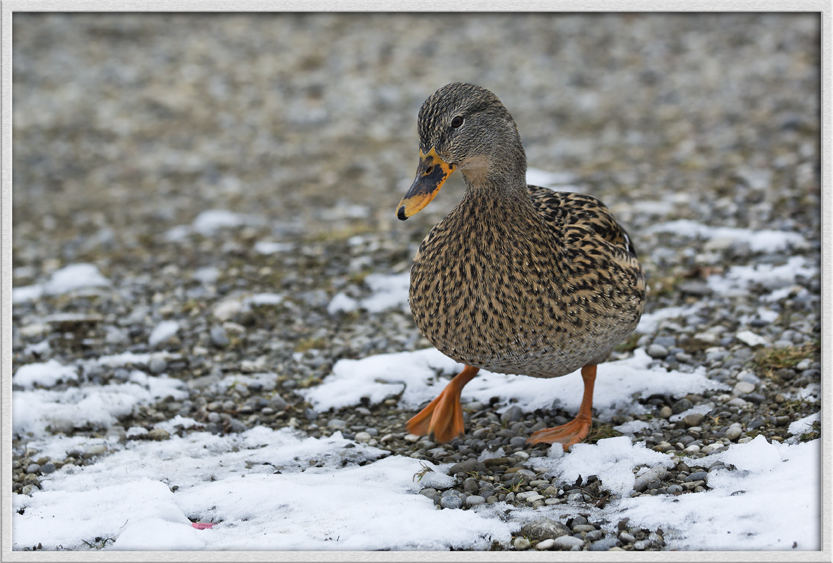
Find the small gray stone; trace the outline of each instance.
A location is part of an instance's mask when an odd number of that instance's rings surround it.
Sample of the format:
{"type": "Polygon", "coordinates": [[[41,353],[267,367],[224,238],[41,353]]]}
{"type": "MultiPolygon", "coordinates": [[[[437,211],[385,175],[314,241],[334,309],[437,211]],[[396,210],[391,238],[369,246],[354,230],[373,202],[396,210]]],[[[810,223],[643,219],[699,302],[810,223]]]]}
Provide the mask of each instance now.
{"type": "Polygon", "coordinates": [[[668,349],[660,344],[653,343],[648,347],[647,351],[648,355],[654,358],[665,358],[668,354],[668,349]]]}
{"type": "Polygon", "coordinates": [[[665,405],[660,410],[658,414],[660,418],[667,419],[673,414],[672,410],[669,406],[665,405]]]}
{"type": "Polygon", "coordinates": [[[41,473],[45,474],[49,474],[55,471],[56,470],[56,466],[51,462],[47,462],[41,466],[41,473]]]}
{"type": "Polygon", "coordinates": [[[475,459],[470,458],[455,464],[450,467],[448,473],[451,475],[455,475],[458,473],[469,473],[475,471],[484,471],[486,467],[483,463],[475,459]]]}
{"type": "Polygon", "coordinates": [[[453,489],[446,490],[440,498],[440,504],[443,508],[452,509],[457,509],[462,507],[464,500],[462,494],[453,489]]]}
{"type": "Polygon", "coordinates": [[[439,496],[439,492],[435,488],[431,487],[427,487],[420,490],[420,494],[421,494],[435,501],[438,496],[439,496]]]}
{"type": "Polygon", "coordinates": [[[692,472],[688,477],[684,478],[686,482],[692,482],[700,480],[705,481],[707,477],[707,472],[703,471],[692,472]]]}
{"type": "Polygon", "coordinates": [[[485,497],[478,495],[468,495],[465,502],[467,506],[476,506],[485,503],[485,497]]]}
{"type": "Polygon", "coordinates": [[[580,549],[583,546],[584,542],[583,540],[569,535],[564,535],[559,537],[554,540],[554,546],[561,549],[566,550],[580,549]]]}
{"type": "Polygon", "coordinates": [[[635,541],[635,537],[629,533],[625,531],[622,531],[619,535],[619,539],[624,543],[632,543],[635,541]]]}
{"type": "Polygon", "coordinates": [[[523,412],[519,406],[515,405],[505,410],[501,415],[501,423],[506,424],[512,422],[520,421],[523,417],[523,412]]]}
{"type": "Polygon", "coordinates": [[[536,543],[535,549],[541,551],[545,550],[549,550],[553,548],[555,544],[555,539],[547,539],[540,541],[537,545],[536,543]]]}
{"type": "Polygon", "coordinates": [[[744,395],[752,392],[755,388],[755,384],[747,381],[739,381],[734,387],[734,393],[737,395],[744,395]]]}
{"type": "Polygon", "coordinates": [[[615,546],[617,541],[615,537],[610,536],[594,541],[589,545],[589,551],[607,551],[611,549],[615,546]]]}
{"type": "Polygon", "coordinates": [[[213,325],[210,330],[210,336],[211,342],[217,347],[222,348],[227,347],[230,341],[224,328],[220,325],[213,325]]]}
{"type": "Polygon", "coordinates": [[[642,474],[636,477],[634,484],[634,490],[640,492],[648,488],[648,484],[654,481],[658,481],[663,479],[667,473],[667,469],[662,465],[658,465],[649,469],[642,474]]]}
{"type": "Polygon", "coordinates": [[[152,374],[158,374],[162,372],[167,368],[167,364],[166,360],[162,357],[157,355],[152,357],[149,363],[149,368],[152,374]]]}
{"type": "Polygon", "coordinates": [[[334,418],[327,422],[327,427],[334,430],[343,430],[346,426],[346,422],[340,419],[334,418]]]}
{"type": "Polygon", "coordinates": [[[526,443],[526,437],[520,436],[515,436],[510,439],[510,446],[514,448],[523,448],[526,443]]]}
{"type": "Polygon", "coordinates": [[[689,399],[681,398],[672,405],[672,410],[674,414],[678,414],[692,407],[692,403],[689,399]]]}
{"type": "Polygon", "coordinates": [[[561,523],[548,518],[541,518],[527,524],[522,527],[520,531],[521,534],[533,540],[540,540],[552,538],[557,538],[561,536],[567,535],[571,532],[565,525],[561,523]]]}
{"type": "Polygon", "coordinates": [[[366,443],[370,441],[371,437],[371,436],[368,432],[363,431],[356,433],[356,434],[354,438],[356,442],[362,443],[366,443]]]}
{"type": "Polygon", "coordinates": [[[26,471],[27,473],[34,474],[38,473],[41,469],[40,465],[36,463],[32,463],[27,466],[26,471]]]}
{"type": "Polygon", "coordinates": [[[726,430],[724,434],[726,438],[732,441],[736,441],[740,437],[742,433],[742,427],[740,423],[736,422],[729,426],[726,430]]]}
{"type": "Polygon", "coordinates": [[[691,427],[697,426],[701,423],[705,416],[703,413],[691,413],[682,418],[686,426],[691,427]]]}

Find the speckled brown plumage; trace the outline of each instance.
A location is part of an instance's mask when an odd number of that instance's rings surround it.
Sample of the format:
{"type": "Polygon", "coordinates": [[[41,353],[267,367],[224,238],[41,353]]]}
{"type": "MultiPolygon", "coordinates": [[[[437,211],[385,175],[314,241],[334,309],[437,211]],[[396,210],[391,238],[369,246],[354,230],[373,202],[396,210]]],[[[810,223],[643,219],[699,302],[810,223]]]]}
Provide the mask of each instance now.
{"type": "Polygon", "coordinates": [[[627,235],[600,201],[588,195],[557,192],[529,185],[527,194],[532,206],[494,199],[487,205],[478,198],[468,196],[441,222],[433,228],[421,245],[411,270],[410,305],[418,328],[441,351],[459,362],[497,372],[552,377],[568,374],[589,363],[598,363],[637,326],[644,300],[644,284],[641,270],[627,235]]]}
{"type": "MultiPolygon", "coordinates": [[[[629,237],[602,202],[588,195],[555,191],[525,184],[526,159],[514,121],[499,100],[489,91],[473,85],[452,84],[440,89],[424,103],[419,116],[420,148],[424,155],[431,149],[451,171],[461,168],[467,187],[464,198],[422,241],[411,269],[410,304],[417,326],[438,350],[462,363],[496,372],[543,377],[559,377],[583,367],[592,368],[589,385],[591,399],[596,364],[604,361],[612,349],[635,329],[643,309],[646,291],[642,271],[629,237]]],[[[418,176],[410,193],[428,193],[418,176]]],[[[400,210],[400,218],[407,218],[406,207],[407,195],[400,210]]],[[[437,173],[423,160],[422,168],[437,173]]],[[[589,428],[589,401],[586,407],[589,428]]]]}

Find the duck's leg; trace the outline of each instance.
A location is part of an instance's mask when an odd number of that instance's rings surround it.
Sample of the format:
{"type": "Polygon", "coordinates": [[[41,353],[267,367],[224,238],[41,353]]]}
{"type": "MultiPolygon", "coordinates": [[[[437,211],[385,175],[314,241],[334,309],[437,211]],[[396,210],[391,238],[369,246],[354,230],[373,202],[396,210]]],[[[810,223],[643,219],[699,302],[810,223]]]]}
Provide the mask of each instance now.
{"type": "Polygon", "coordinates": [[[406,427],[409,432],[416,435],[424,435],[433,432],[435,440],[440,443],[449,441],[464,432],[464,426],[460,398],[462,389],[477,373],[480,369],[470,366],[466,366],[463,370],[453,378],[439,395],[417,414],[408,421],[406,427]]]}
{"type": "Polygon", "coordinates": [[[558,442],[562,444],[565,451],[574,444],[579,442],[585,438],[589,432],[592,422],[592,402],[596,369],[596,364],[583,366],[581,373],[584,383],[583,398],[577,415],[572,421],[560,426],[538,430],[529,436],[527,443],[553,443],[558,442]]]}

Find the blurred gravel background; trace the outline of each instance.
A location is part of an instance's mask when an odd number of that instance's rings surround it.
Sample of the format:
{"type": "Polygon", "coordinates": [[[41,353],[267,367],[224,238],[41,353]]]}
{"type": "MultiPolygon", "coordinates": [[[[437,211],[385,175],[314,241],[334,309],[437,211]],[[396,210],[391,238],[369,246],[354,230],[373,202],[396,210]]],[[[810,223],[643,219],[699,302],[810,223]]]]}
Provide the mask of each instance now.
{"type": "MultiPolygon", "coordinates": [[[[164,349],[182,354],[180,360],[140,368],[192,381],[192,398],[141,409],[122,425],[149,427],[176,414],[197,418],[215,432],[239,431],[257,424],[298,426],[313,435],[364,432],[397,453],[459,463],[501,443],[508,453],[524,450],[520,440],[533,426],[572,414],[541,412],[522,420],[502,420],[491,412],[468,423],[485,431],[446,447],[405,440],[404,421],[414,413],[398,411],[394,401],[369,409],[315,415],[293,390],[318,383],[338,359],[427,347],[407,312],[328,314],[327,304],[340,291],[357,298],[370,294],[363,281],[368,274],[405,272],[424,233],[462,196],[462,179],[454,177],[433,204],[406,225],[395,220],[394,208],[412,179],[417,160],[416,114],[423,99],[447,81],[470,81],[488,87],[499,96],[518,122],[531,166],[563,175],[563,181],[602,198],[629,230],[644,262],[651,289],[647,310],[699,302],[707,306],[698,316],[628,344],[654,347],[650,355],[676,370],[706,364],[709,375],[734,387],[723,402],[714,397],[652,398],[658,417],[710,400],[720,403],[702,422],[672,424],[667,434],[640,437],[662,451],[748,439],[759,433],[783,440],[788,422],[818,411],[818,402],[790,400],[790,392],[819,382],[819,275],[798,279],[798,287],[775,305],[779,318],[756,327],[781,355],[773,358],[731,337],[766,288],[730,297],[713,294],[702,278],[736,263],[783,264],[793,251],[753,252],[741,242],[704,243],[648,231],[656,223],[686,218],[715,226],[797,231],[810,243],[799,252],[817,265],[820,245],[819,96],[819,21],[814,15],[752,14],[505,15],[501,14],[125,14],[15,14],[13,24],[13,282],[16,287],[42,282],[65,264],[93,262],[118,291],[70,293],[14,305],[14,367],[52,357],[66,364],[107,353],[164,349]],[[268,395],[246,388],[213,397],[210,384],[226,372],[277,371],[281,388],[268,395]],[[206,210],[228,210],[246,219],[234,229],[185,228],[206,210]],[[281,292],[284,302],[250,307],[219,307],[242,293],[281,292]],[[180,332],[151,346],[148,335],[163,320],[177,320],[180,332]],[[288,252],[262,253],[253,246],[264,239],[284,243],[288,252]],[[48,353],[32,344],[49,341],[48,353]]],[[[581,517],[567,523],[587,548],[662,549],[657,531],[619,529],[627,534],[607,541],[595,523],[581,517]]],[[[43,474],[23,435],[15,437],[15,492],[37,486],[43,474]]],[[[702,490],[683,463],[645,494],[702,490]]],[[[122,368],[82,374],[85,380],[104,381],[126,377],[122,368]]],[[[487,486],[462,480],[457,488],[489,498],[487,486]]],[[[518,459],[488,468],[499,481],[518,459]]],[[[565,492],[592,495],[592,480],[565,492]]],[[[39,460],[55,468],[68,460],[39,460]]]]}

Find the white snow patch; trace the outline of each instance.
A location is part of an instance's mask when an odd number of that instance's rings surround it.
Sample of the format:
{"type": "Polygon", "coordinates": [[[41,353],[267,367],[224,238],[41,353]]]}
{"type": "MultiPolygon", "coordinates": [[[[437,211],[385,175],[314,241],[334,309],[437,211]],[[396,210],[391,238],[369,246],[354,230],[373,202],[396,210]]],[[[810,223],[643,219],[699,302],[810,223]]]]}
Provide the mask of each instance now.
{"type": "Polygon", "coordinates": [[[820,412],[816,413],[791,422],[788,428],[788,432],[792,435],[802,434],[811,430],[814,423],[820,420],[820,412]]]}
{"type": "Polygon", "coordinates": [[[345,294],[344,292],[339,292],[333,297],[328,305],[327,310],[330,315],[334,315],[340,312],[351,312],[357,310],[359,307],[359,302],[345,294]]]}
{"type": "Polygon", "coordinates": [[[280,304],[283,300],[283,296],[275,293],[258,293],[246,298],[243,305],[268,306],[280,304]]]}
{"type": "MultiPolygon", "coordinates": [[[[446,378],[438,378],[436,374],[453,375],[464,367],[433,348],[409,353],[383,354],[358,360],[340,359],[333,367],[333,371],[320,385],[301,391],[305,398],[319,411],[358,404],[364,396],[373,404],[401,393],[400,402],[411,409],[435,397],[447,383],[446,378]]],[[[659,367],[648,368],[652,360],[640,347],[631,358],[599,364],[594,395],[594,407],[602,419],[612,416],[617,408],[625,408],[636,415],[645,412],[645,408],[632,400],[633,393],[644,398],[654,393],[678,396],[710,389],[725,389],[726,385],[707,379],[704,368],[700,367],[692,373],[669,371],[659,367]]],[[[578,372],[562,377],[549,379],[497,374],[482,370],[463,390],[463,400],[475,400],[488,405],[492,397],[500,397],[504,408],[514,401],[525,411],[550,407],[555,398],[566,410],[577,410],[583,393],[583,382],[578,372]]]]}
{"type": "Polygon", "coordinates": [[[737,339],[751,347],[763,346],[768,344],[767,340],[759,335],[753,332],[748,330],[743,330],[745,331],[738,332],[735,336],[737,339]]]}
{"type": "Polygon", "coordinates": [[[697,313],[704,305],[697,303],[696,304],[685,306],[677,306],[661,308],[649,313],[644,313],[640,319],[636,332],[647,334],[653,333],[662,325],[663,321],[674,319],[689,317],[697,313]]]}
{"type": "Polygon", "coordinates": [[[658,224],[648,229],[648,233],[670,233],[689,238],[718,239],[728,239],[732,241],[748,243],[750,248],[753,252],[776,252],[791,249],[803,249],[808,247],[807,241],[798,233],[790,231],[764,230],[756,230],[736,228],[711,226],[689,220],[676,220],[658,224]]]}
{"type": "Polygon", "coordinates": [[[255,242],[254,250],[260,254],[267,255],[282,252],[286,252],[291,250],[295,247],[292,243],[280,242],[266,240],[255,242]]]}
{"type": "Polygon", "coordinates": [[[390,275],[378,274],[370,274],[365,278],[365,282],[374,294],[360,301],[361,306],[371,312],[379,312],[390,308],[407,306],[410,281],[410,272],[407,271],[402,273],[390,275]]]}
{"type": "Polygon", "coordinates": [[[170,395],[177,399],[184,399],[188,394],[180,380],[164,377],[149,376],[143,372],[136,370],[130,374],[130,382],[101,385],[87,385],[61,390],[46,390],[16,391],[12,398],[13,414],[12,419],[14,432],[22,434],[30,433],[38,437],[46,432],[47,427],[51,427],[52,432],[70,431],[74,428],[89,426],[100,428],[108,428],[116,422],[116,417],[129,414],[137,405],[150,403],[170,395]]]}
{"type": "MultiPolygon", "coordinates": [[[[707,284],[714,292],[726,295],[744,295],[752,284],[757,284],[769,290],[777,290],[792,285],[798,276],[810,277],[817,272],[817,268],[809,263],[803,256],[791,256],[785,264],[778,266],[770,264],[757,264],[749,266],[743,265],[733,266],[723,275],[713,275],[706,278],[707,284]]],[[[776,299],[770,298],[765,300],[771,301],[779,299],[789,294],[788,290],[782,297],[779,293],[776,299]]]]}
{"type": "Polygon", "coordinates": [[[153,330],[150,335],[148,341],[150,346],[154,347],[159,344],[166,341],[175,335],[179,331],[180,327],[179,323],[177,321],[169,320],[160,322],[153,330]]]}
{"type": "Polygon", "coordinates": [[[761,435],[746,444],[733,444],[726,451],[695,460],[685,459],[691,465],[709,464],[719,461],[736,466],[736,470],[718,469],[709,473],[707,482],[709,490],[698,494],[642,496],[624,499],[610,511],[613,518],[629,518],[629,524],[651,528],[663,527],[668,549],[719,550],[820,550],[820,477],[819,468],[820,440],[793,445],[770,443],[761,435]]]}
{"type": "Polygon", "coordinates": [[[13,288],[13,304],[37,299],[44,295],[58,295],[68,293],[75,290],[110,286],[110,281],[102,275],[95,265],[87,263],[69,264],[54,272],[45,283],[13,288]]]}
{"type": "Polygon", "coordinates": [[[78,374],[76,368],[72,366],[65,366],[53,358],[48,361],[41,363],[34,363],[21,366],[13,376],[13,383],[18,386],[24,389],[30,389],[36,386],[45,387],[51,387],[62,381],[78,381],[78,374]]]}
{"type": "Polygon", "coordinates": [[[17,549],[42,542],[45,548],[84,548],[83,541],[95,537],[114,537],[117,541],[104,549],[299,549],[344,550],[486,548],[495,540],[506,542],[517,525],[477,511],[436,510],[431,500],[417,493],[423,485],[414,477],[426,463],[397,455],[376,461],[383,451],[346,440],[338,433],[327,439],[304,438],[286,429],[277,431],[258,427],[238,435],[216,436],[202,431],[153,443],[134,441],[92,465],[77,468],[71,473],[61,469],[42,480],[43,491],[14,496],[13,548],[17,549]],[[198,531],[191,527],[188,517],[217,523],[213,529],[198,531]],[[360,467],[354,463],[372,461],[360,467]]]}
{"type": "Polygon", "coordinates": [[[362,308],[372,313],[376,313],[396,307],[407,309],[410,280],[410,273],[406,271],[399,274],[371,274],[365,277],[364,283],[373,291],[368,297],[358,300],[350,297],[343,292],[337,293],[331,300],[328,306],[328,311],[331,315],[341,312],[350,312],[362,308]]]}
{"type": "Polygon", "coordinates": [[[598,476],[602,483],[603,488],[619,496],[628,495],[633,488],[635,479],[633,469],[640,465],[656,465],[661,464],[669,467],[674,465],[674,461],[668,455],[645,448],[643,444],[632,444],[631,439],[626,436],[598,440],[596,444],[574,444],[569,452],[554,459],[547,457],[530,458],[530,462],[535,471],[546,471],[547,475],[556,477],[567,482],[575,482],[579,476],[586,478],[592,475],[598,476]]]}
{"type": "Polygon", "coordinates": [[[198,233],[207,236],[221,229],[238,227],[246,223],[249,218],[246,216],[226,210],[217,209],[202,211],[194,220],[192,224],[192,229],[198,233]]]}

